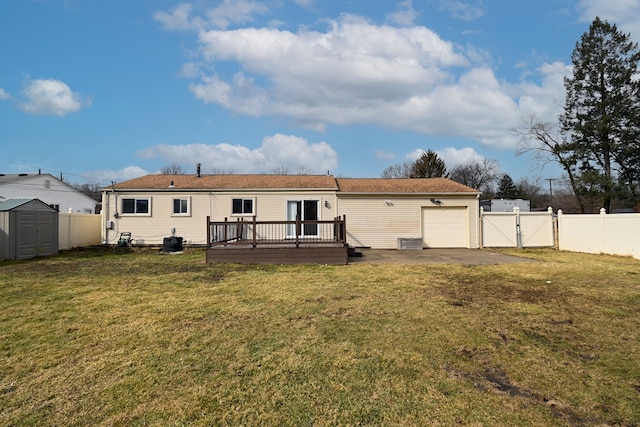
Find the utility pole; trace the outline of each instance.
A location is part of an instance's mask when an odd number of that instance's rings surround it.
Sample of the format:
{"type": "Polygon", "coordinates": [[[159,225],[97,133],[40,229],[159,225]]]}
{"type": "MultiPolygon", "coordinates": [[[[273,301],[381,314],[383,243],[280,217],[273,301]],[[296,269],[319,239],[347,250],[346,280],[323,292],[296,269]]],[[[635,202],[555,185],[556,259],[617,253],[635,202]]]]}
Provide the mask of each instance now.
{"type": "Polygon", "coordinates": [[[552,187],[552,182],[558,179],[552,178],[548,178],[547,181],[549,181],[549,204],[551,207],[552,203],[553,194],[552,187]]]}

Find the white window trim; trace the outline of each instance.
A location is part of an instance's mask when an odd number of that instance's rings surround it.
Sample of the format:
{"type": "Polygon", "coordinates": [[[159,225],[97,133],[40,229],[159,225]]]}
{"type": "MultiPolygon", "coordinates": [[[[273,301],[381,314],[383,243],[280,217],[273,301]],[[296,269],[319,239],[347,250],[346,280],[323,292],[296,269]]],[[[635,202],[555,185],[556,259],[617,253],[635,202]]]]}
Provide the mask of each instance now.
{"type": "Polygon", "coordinates": [[[191,215],[191,197],[189,196],[181,196],[183,197],[177,196],[179,197],[172,197],[171,202],[171,216],[174,217],[190,217],[191,215]],[[174,212],[174,204],[175,200],[186,200],[187,202],[187,212],[185,213],[178,213],[174,212]]]}
{"type": "MultiPolygon", "coordinates": [[[[152,216],[152,197],[132,197],[124,196],[121,198],[120,207],[121,210],[120,214],[121,216],[138,217],[148,217],[152,216]],[[143,200],[143,199],[148,201],[148,213],[126,213],[122,212],[123,208],[124,200],[126,199],[143,200]]],[[[134,204],[135,207],[135,201],[134,204]]]]}
{"type": "Polygon", "coordinates": [[[234,217],[251,217],[256,215],[257,208],[256,201],[256,197],[232,197],[231,200],[231,216],[234,217]],[[244,201],[247,200],[251,200],[252,202],[252,207],[253,211],[250,213],[233,213],[233,201],[238,199],[242,200],[243,205],[244,207],[244,201]]]}

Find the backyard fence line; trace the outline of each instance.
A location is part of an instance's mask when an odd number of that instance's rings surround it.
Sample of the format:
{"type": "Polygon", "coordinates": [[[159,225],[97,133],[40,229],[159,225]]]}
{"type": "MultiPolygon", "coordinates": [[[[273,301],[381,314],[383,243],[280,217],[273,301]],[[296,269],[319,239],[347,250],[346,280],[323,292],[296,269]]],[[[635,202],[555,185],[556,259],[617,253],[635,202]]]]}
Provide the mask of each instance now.
{"type": "Polygon", "coordinates": [[[549,207],[546,212],[521,212],[519,208],[515,207],[512,212],[484,212],[484,208],[480,208],[481,247],[516,247],[520,248],[535,247],[555,247],[555,237],[553,209],[549,207]]]}
{"type": "Polygon", "coordinates": [[[66,250],[79,247],[84,247],[98,245],[101,243],[101,215],[74,213],[58,213],[58,250],[66,250]]]}
{"type": "Polygon", "coordinates": [[[558,246],[560,250],[590,253],[601,253],[615,255],[631,256],[640,260],[640,214],[607,214],[605,209],[601,209],[599,214],[564,214],[560,209],[557,214],[558,222],[558,246]]]}

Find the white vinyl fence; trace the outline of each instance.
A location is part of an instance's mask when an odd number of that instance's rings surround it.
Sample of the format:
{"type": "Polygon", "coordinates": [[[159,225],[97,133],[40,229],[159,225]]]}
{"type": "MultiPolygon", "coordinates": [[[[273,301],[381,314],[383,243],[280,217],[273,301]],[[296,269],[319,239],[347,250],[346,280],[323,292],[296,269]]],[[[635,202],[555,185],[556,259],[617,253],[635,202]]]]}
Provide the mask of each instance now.
{"type": "Polygon", "coordinates": [[[632,256],[640,260],[640,214],[606,214],[605,210],[601,209],[600,214],[565,214],[559,209],[558,214],[559,250],[592,253],[602,253],[615,255],[632,256]]]}
{"type": "Polygon", "coordinates": [[[514,208],[513,212],[485,212],[481,207],[481,237],[482,247],[555,247],[553,212],[551,207],[545,212],[520,212],[519,208],[514,208]]]}
{"type": "Polygon", "coordinates": [[[101,244],[101,215],[91,214],[69,213],[59,213],[58,218],[59,229],[58,236],[58,240],[59,250],[66,250],[79,247],[83,247],[97,245],[101,244]]]}

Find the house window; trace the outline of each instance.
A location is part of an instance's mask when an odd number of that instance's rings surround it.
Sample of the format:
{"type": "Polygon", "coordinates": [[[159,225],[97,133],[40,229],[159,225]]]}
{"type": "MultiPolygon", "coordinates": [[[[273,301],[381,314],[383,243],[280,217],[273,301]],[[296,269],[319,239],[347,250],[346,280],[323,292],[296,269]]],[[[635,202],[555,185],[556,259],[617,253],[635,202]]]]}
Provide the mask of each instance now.
{"type": "Polygon", "coordinates": [[[148,198],[122,198],[122,214],[139,215],[150,215],[150,210],[151,200],[148,198]]]}
{"type": "Polygon", "coordinates": [[[190,213],[190,202],[189,198],[174,198],[173,201],[173,215],[178,216],[188,216],[190,213]]]}
{"type": "Polygon", "coordinates": [[[249,199],[234,198],[232,201],[232,215],[254,215],[254,199],[249,199]]]}

